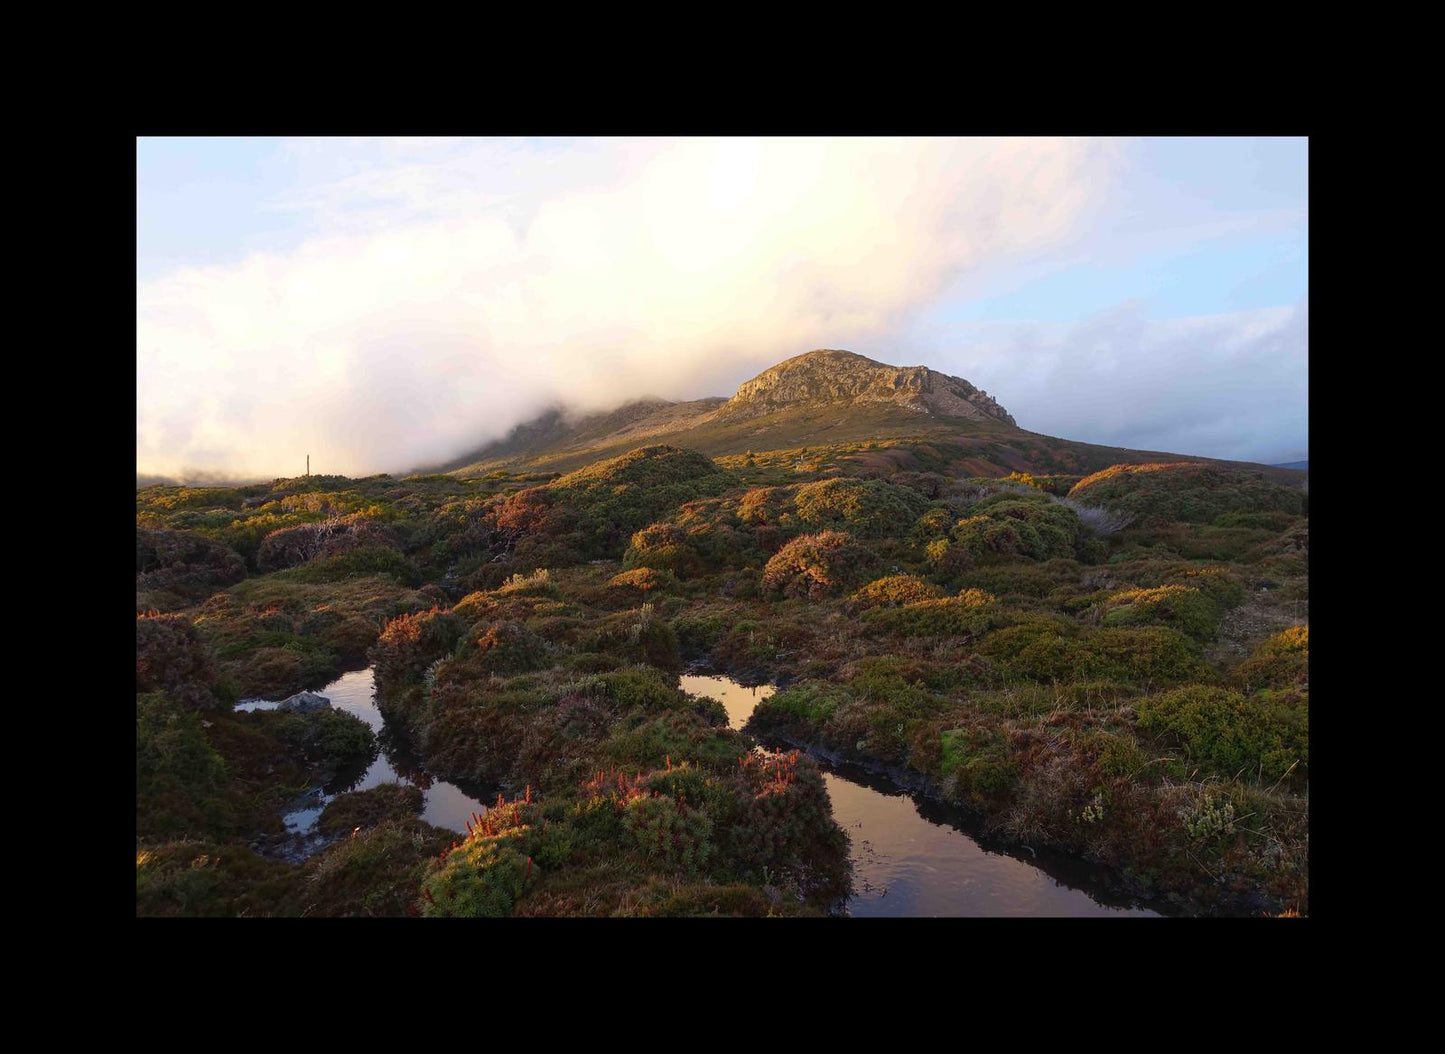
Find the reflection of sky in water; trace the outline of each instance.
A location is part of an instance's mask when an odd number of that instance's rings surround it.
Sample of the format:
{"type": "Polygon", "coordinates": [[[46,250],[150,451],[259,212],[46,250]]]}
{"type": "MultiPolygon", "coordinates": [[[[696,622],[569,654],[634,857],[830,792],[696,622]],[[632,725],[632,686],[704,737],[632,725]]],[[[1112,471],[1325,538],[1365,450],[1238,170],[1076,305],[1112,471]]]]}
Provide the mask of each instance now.
{"type": "MultiPolygon", "coordinates": [[[[406,764],[393,745],[383,736],[381,753],[362,777],[349,790],[365,790],[384,783],[397,782],[410,783],[423,788],[426,803],[420,819],[439,827],[464,833],[471,813],[486,814],[486,806],[454,785],[433,778],[413,765],[406,764]],[[396,764],[401,764],[403,771],[398,772],[396,764]]],[[[346,673],[317,693],[327,698],[336,709],[343,710],[363,720],[381,737],[384,727],[384,719],[375,704],[373,672],[368,668],[346,673]]],[[[289,813],[284,817],[288,829],[304,833],[313,828],[325,803],[333,799],[333,795],[324,798],[318,806],[289,813]]],[[[274,709],[275,703],[248,701],[237,705],[236,710],[274,709]]]]}
{"type": "Polygon", "coordinates": [[[728,678],[715,676],[693,676],[685,675],[680,678],[682,690],[695,695],[709,697],[723,703],[728,712],[730,728],[741,729],[758,703],[775,693],[775,686],[763,685],[756,687],[746,687],[728,678]]]}
{"type": "Polygon", "coordinates": [[[1111,908],[1097,902],[1087,892],[1062,885],[1044,871],[1011,856],[986,851],[961,831],[923,818],[909,794],[889,795],[828,771],[825,777],[836,820],[852,838],[856,893],[848,908],[854,916],[1038,916],[1153,915],[1152,910],[1111,908]]]}
{"type": "MultiPolygon", "coordinates": [[[[856,891],[847,908],[853,916],[1053,916],[1154,915],[1147,909],[1119,909],[1100,904],[1087,892],[1063,884],[1025,860],[985,850],[959,828],[925,819],[911,796],[898,791],[881,790],[832,771],[823,772],[836,820],[851,837],[856,891]]],[[[425,790],[424,820],[439,827],[464,832],[471,813],[484,814],[487,806],[452,784],[433,779],[400,752],[384,733],[384,721],[375,704],[372,670],[348,672],[319,692],[335,706],[365,721],[382,739],[382,753],[351,790],[363,790],[388,782],[411,782],[425,790]]],[[[757,704],[777,691],[771,684],[749,688],[721,676],[682,676],[683,690],[720,701],[728,711],[731,728],[741,728],[757,704]]],[[[289,829],[302,833],[312,830],[329,795],[284,817],[289,829]]],[[[275,702],[238,704],[238,710],[273,709],[275,702]]]]}
{"type": "MultiPolygon", "coordinates": [[[[1147,909],[1115,909],[1099,903],[1085,891],[1062,885],[1043,870],[1008,855],[986,851],[959,829],[924,818],[910,795],[900,792],[884,792],[828,770],[824,774],[835,818],[850,836],[855,874],[855,895],[847,906],[853,916],[1052,916],[1155,915],[1147,909]]],[[[683,690],[723,702],[733,728],[741,728],[757,703],[775,693],[774,686],[745,687],[725,677],[682,676],[683,690]]]]}

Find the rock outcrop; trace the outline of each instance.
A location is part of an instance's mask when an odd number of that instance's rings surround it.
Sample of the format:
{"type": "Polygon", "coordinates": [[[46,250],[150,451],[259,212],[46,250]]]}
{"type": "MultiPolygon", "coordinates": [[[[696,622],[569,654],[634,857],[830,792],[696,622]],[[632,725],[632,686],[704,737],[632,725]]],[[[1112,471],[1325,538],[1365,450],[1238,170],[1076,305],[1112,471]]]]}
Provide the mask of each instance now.
{"type": "Polygon", "coordinates": [[[312,692],[302,692],[289,697],[278,704],[275,710],[286,713],[308,714],[328,708],[332,705],[328,698],[312,692]]]}
{"type": "Polygon", "coordinates": [[[870,403],[893,403],[940,417],[999,422],[1016,428],[1015,419],[985,392],[961,378],[943,374],[924,366],[906,367],[889,366],[851,352],[827,349],[807,353],[784,361],[741,385],[733,398],[717,410],[714,421],[759,416],[809,404],[856,405],[870,403]]]}

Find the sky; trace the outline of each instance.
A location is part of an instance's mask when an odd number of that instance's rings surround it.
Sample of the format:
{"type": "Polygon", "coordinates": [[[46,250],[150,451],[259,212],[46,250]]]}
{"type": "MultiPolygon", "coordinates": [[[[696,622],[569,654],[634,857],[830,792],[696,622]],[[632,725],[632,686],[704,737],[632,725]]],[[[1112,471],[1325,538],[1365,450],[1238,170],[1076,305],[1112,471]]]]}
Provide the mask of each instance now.
{"type": "Polygon", "coordinates": [[[554,404],[599,411],[643,395],[682,400],[724,394],[777,361],[816,348],[842,348],[894,365],[927,365],[985,388],[1028,430],[1088,442],[1271,464],[1308,458],[1308,144],[1306,139],[830,139],[358,139],[137,139],[137,473],[178,478],[269,478],[313,471],[354,475],[406,471],[464,454],[554,404]]]}

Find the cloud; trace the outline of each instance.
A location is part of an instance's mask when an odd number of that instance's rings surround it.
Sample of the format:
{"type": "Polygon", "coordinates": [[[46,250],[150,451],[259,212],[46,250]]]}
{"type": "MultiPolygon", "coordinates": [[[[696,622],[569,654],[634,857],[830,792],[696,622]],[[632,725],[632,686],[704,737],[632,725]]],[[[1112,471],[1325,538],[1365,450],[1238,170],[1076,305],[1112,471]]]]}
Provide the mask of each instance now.
{"type": "Polygon", "coordinates": [[[914,335],[907,346],[944,370],[959,373],[988,390],[1029,430],[1072,439],[1124,447],[1269,463],[1304,458],[1308,449],[1308,301],[1293,306],[1170,320],[1148,319],[1136,304],[1124,304],[1106,313],[1072,324],[966,322],[914,335]]]}
{"type": "MultiPolygon", "coordinates": [[[[352,474],[401,470],[457,455],[557,401],[599,409],[645,393],[676,399],[730,393],[737,383],[786,356],[824,345],[884,354],[891,334],[958,275],[1057,244],[1075,235],[1108,184],[1119,151],[1114,143],[1071,140],[731,140],[594,141],[573,145],[448,141],[389,144],[363,166],[337,170],[271,203],[306,216],[315,234],[289,252],[256,254],[233,264],[180,270],[137,286],[137,470],[168,475],[186,470],[265,476],[297,472],[310,452],[314,470],[352,474]]],[[[321,154],[317,144],[299,144],[299,154],[321,154]]]]}

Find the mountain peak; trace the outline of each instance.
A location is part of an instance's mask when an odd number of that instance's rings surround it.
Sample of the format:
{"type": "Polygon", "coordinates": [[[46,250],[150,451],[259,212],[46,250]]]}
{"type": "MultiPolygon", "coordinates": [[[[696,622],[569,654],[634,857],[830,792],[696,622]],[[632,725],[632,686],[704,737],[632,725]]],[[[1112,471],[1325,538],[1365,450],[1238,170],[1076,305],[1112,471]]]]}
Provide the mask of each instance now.
{"type": "Polygon", "coordinates": [[[939,417],[1001,422],[1014,427],[1017,423],[994,399],[962,378],[943,374],[924,366],[900,367],[884,364],[852,352],[836,349],[819,349],[786,359],[741,385],[733,398],[717,411],[717,419],[758,416],[801,405],[837,404],[844,405],[889,402],[939,417]]]}

